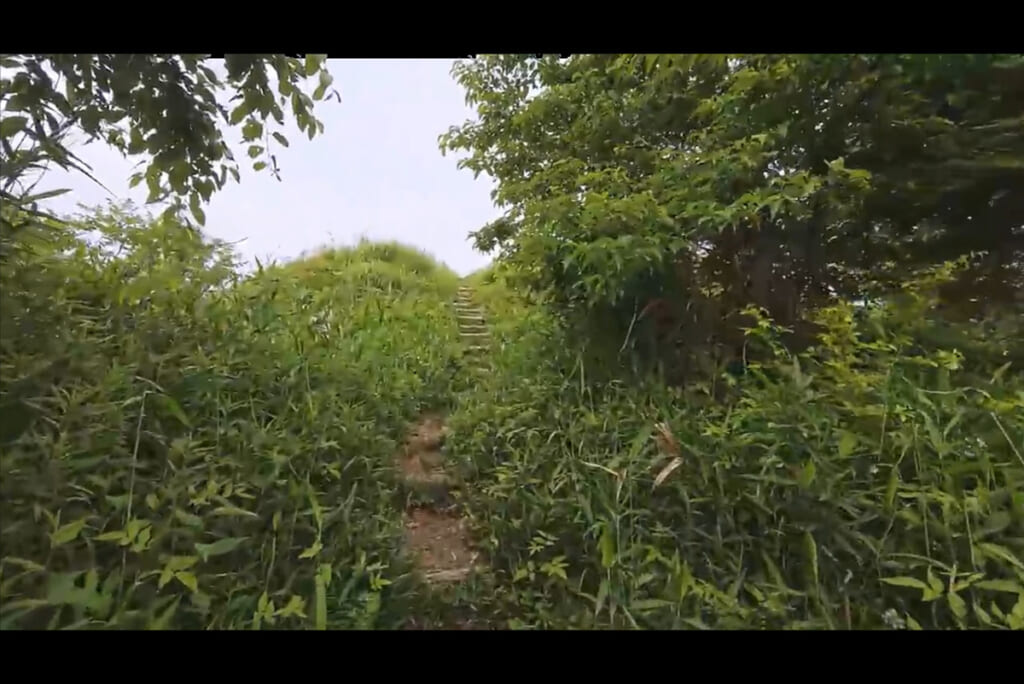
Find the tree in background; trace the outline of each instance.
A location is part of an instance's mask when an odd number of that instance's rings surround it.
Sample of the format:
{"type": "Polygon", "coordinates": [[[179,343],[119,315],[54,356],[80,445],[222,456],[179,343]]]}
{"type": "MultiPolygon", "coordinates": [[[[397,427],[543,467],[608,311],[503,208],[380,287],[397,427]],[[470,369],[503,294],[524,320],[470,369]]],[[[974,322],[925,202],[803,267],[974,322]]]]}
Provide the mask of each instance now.
{"type": "MultiPolygon", "coordinates": [[[[168,212],[178,212],[186,199],[197,222],[204,223],[203,204],[232,177],[239,181],[238,165],[224,137],[224,128],[239,126],[255,171],[268,167],[279,177],[271,139],[286,147],[289,141],[279,132],[269,130],[268,118],[282,126],[289,107],[300,130],[313,139],[324,127],[313,114],[314,102],[325,98],[332,83],[323,55],[309,55],[302,59],[280,55],[227,55],[220,77],[205,55],[72,54],[0,56],[0,106],[3,112],[0,127],[0,200],[24,208],[63,191],[32,195],[28,179],[52,164],[89,175],[88,167],[65,144],[69,132],[79,128],[91,141],[100,139],[126,156],[148,155],[148,166],[131,177],[132,187],[146,181],[150,203],[171,199],[168,212]],[[311,96],[302,91],[302,83],[312,79],[317,84],[311,96]],[[230,109],[217,100],[223,93],[231,93],[230,109]],[[271,82],[271,67],[277,82],[271,82]]],[[[9,214],[4,220],[4,232],[15,227],[9,214]]]]}
{"type": "Polygon", "coordinates": [[[565,315],[615,343],[641,344],[641,326],[660,355],[686,348],[685,356],[723,342],[739,343],[747,305],[763,308],[782,324],[799,326],[808,310],[836,298],[861,299],[896,287],[910,271],[961,257],[969,264],[958,281],[945,289],[946,304],[961,316],[974,316],[1014,302],[1024,285],[1024,58],[1018,55],[914,55],[670,55],[486,56],[458,63],[453,72],[480,116],[441,136],[441,150],[470,152],[459,165],[496,178],[495,201],[507,209],[504,217],[474,234],[479,248],[500,253],[533,288],[547,293],[565,315]]]}

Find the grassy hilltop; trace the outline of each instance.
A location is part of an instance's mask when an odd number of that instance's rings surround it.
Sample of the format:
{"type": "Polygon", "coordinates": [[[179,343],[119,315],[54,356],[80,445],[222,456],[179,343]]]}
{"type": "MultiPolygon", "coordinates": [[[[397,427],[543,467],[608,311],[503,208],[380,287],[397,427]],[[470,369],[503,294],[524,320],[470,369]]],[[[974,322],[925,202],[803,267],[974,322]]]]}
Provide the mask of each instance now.
{"type": "Polygon", "coordinates": [[[446,627],[470,617],[492,626],[565,628],[1021,626],[1021,436],[1024,432],[1024,384],[1006,364],[992,370],[979,361],[1002,343],[966,325],[957,331],[972,357],[920,342],[930,322],[929,283],[921,283],[909,299],[859,313],[842,303],[821,313],[821,344],[796,355],[779,346],[769,323],[749,331],[774,351],[739,378],[724,373],[725,396],[706,385],[672,387],[651,376],[606,380],[587,377],[588,363],[544,306],[517,293],[504,270],[492,268],[465,279],[490,318],[492,372],[470,378],[463,372],[451,299],[459,282],[451,270],[402,245],[363,243],[240,275],[230,250],[170,223],[109,208],[65,229],[19,243],[18,268],[3,273],[3,456],[0,467],[3,627],[397,628],[424,617],[446,627]],[[430,592],[419,583],[403,544],[403,510],[409,500],[393,463],[409,425],[428,410],[447,415],[445,453],[462,484],[454,494],[487,567],[453,590],[430,592]]]}
{"type": "MultiPolygon", "coordinates": [[[[482,55],[455,63],[452,73],[477,115],[439,136],[440,150],[459,154],[459,167],[490,177],[501,217],[471,234],[497,264],[463,279],[430,256],[398,243],[326,248],[287,263],[243,269],[231,248],[199,231],[212,195],[240,177],[238,160],[275,175],[287,117],[311,140],[325,129],[312,108],[335,93],[324,55],[0,55],[0,629],[423,629],[1024,629],[1024,57],[1018,54],[772,54],[482,55]],[[90,174],[65,145],[72,129],[142,164],[129,180],[165,209],[159,219],[116,204],[67,221],[43,213],[60,190],[34,192],[36,173],[50,167],[90,174]]],[[[421,168],[403,154],[378,166],[421,168]]]]}
{"type": "Polygon", "coordinates": [[[398,559],[402,527],[392,459],[408,422],[426,408],[445,407],[455,366],[455,329],[448,303],[458,277],[423,253],[399,245],[364,243],[350,249],[330,250],[242,277],[227,247],[206,241],[173,223],[143,219],[114,208],[33,242],[23,240],[17,268],[4,268],[2,285],[3,455],[0,467],[3,573],[3,624],[8,627],[143,627],[358,626],[384,620],[380,591],[406,571],[398,559]],[[100,230],[101,242],[85,242],[78,230],[100,230]]]}

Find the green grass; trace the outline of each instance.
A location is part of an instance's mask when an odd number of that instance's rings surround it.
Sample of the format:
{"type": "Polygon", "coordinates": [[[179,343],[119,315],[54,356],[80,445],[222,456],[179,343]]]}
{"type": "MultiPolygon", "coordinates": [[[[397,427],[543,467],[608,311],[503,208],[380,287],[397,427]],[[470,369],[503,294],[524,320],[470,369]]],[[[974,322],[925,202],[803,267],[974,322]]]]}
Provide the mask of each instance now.
{"type": "Polygon", "coordinates": [[[492,561],[493,575],[486,589],[462,601],[482,603],[507,626],[537,628],[1024,628],[1024,382],[1020,372],[1002,361],[1020,333],[943,322],[934,309],[931,283],[908,284],[907,296],[861,315],[843,304],[821,312],[820,344],[797,357],[784,350],[768,320],[750,332],[750,345],[761,344],[763,361],[739,379],[726,374],[712,380],[729,385],[723,400],[704,382],[673,390],[651,376],[598,381],[588,378],[588,360],[568,347],[556,321],[516,296],[501,279],[475,274],[481,299],[487,302],[498,337],[494,374],[463,399],[450,421],[449,450],[474,483],[465,506],[492,561]],[[925,340],[956,340],[970,355],[925,340]]]}
{"type": "Polygon", "coordinates": [[[7,248],[0,290],[0,628],[378,628],[467,622],[513,628],[1024,628],[1024,378],[1006,354],[1019,346],[1019,325],[944,322],[932,304],[933,281],[909,284],[903,297],[865,312],[841,304],[820,312],[820,344],[796,356],[786,351],[770,321],[761,320],[748,334],[754,359],[743,376],[724,374],[677,388],[577,352],[542,302],[519,295],[513,275],[495,266],[465,279],[488,314],[493,372],[472,377],[460,372],[458,332],[450,303],[460,279],[429,256],[401,245],[369,243],[319,252],[243,276],[230,251],[182,228],[111,207],[67,228],[22,235],[7,248]],[[462,586],[430,591],[414,580],[401,550],[403,493],[392,460],[410,421],[429,409],[449,414],[445,453],[462,484],[456,496],[491,567],[462,586]],[[98,231],[101,243],[83,242],[83,231],[98,231]]]}
{"type": "Polygon", "coordinates": [[[193,238],[182,226],[144,220],[115,209],[96,214],[78,228],[101,230],[106,247],[88,246],[75,231],[57,232],[29,248],[24,240],[15,268],[4,268],[2,361],[4,384],[0,405],[4,418],[0,480],[2,627],[204,628],[393,626],[405,620],[404,598],[414,589],[400,546],[402,500],[391,461],[408,423],[425,409],[445,406],[456,359],[456,328],[448,303],[458,279],[449,270],[409,247],[366,243],[240,276],[227,249],[193,238]]]}

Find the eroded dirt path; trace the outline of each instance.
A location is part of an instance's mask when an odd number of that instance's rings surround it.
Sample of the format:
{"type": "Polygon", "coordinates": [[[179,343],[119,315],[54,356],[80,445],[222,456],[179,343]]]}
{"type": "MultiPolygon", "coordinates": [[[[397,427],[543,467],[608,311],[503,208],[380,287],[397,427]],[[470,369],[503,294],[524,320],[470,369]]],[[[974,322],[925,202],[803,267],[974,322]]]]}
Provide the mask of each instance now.
{"type": "Polygon", "coordinates": [[[449,494],[454,484],[453,478],[445,469],[442,448],[446,431],[442,415],[433,413],[424,415],[410,430],[399,457],[399,466],[405,486],[410,493],[410,504],[406,512],[406,538],[407,550],[415,560],[424,580],[429,584],[463,580],[473,569],[477,556],[471,549],[465,522],[458,516],[449,494]]]}
{"type": "MultiPolygon", "coordinates": [[[[443,416],[436,412],[423,415],[410,429],[398,457],[398,466],[404,485],[410,493],[410,504],[406,511],[406,550],[413,558],[424,582],[429,586],[463,581],[480,565],[480,553],[473,549],[466,521],[460,517],[450,495],[455,482],[444,461],[443,444],[447,432],[443,416]]],[[[467,288],[460,288],[455,307],[467,359],[466,371],[481,371],[486,366],[489,338],[482,311],[472,303],[472,292],[467,288]]]]}

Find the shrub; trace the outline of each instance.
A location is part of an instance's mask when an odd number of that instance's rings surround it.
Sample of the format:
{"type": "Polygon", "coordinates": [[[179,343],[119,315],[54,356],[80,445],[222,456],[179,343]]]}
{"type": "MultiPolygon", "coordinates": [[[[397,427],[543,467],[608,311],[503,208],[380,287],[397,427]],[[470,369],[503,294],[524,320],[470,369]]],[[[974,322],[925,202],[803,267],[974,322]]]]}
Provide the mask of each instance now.
{"type": "Polygon", "coordinates": [[[1024,627],[1024,382],[1020,372],[990,352],[1019,353],[1020,324],[999,338],[985,322],[949,323],[936,310],[934,291],[945,276],[941,271],[909,283],[900,296],[863,309],[843,303],[819,311],[817,345],[794,356],[779,343],[781,332],[754,310],[748,340],[760,342],[768,354],[737,378],[726,373],[715,381],[735,385],[723,402],[707,383],[677,391],[652,377],[591,383],[583,357],[564,351],[558,325],[538,309],[508,317],[492,381],[465,400],[452,420],[450,448],[477,482],[466,503],[498,573],[491,605],[515,625],[562,627],[737,628],[1024,627]],[[972,356],[927,342],[941,333],[981,345],[989,352],[972,356]]]}
{"type": "Polygon", "coordinates": [[[240,277],[232,252],[171,220],[154,221],[114,206],[31,243],[22,235],[3,272],[2,390],[0,408],[5,418],[0,453],[1,620],[4,627],[192,628],[374,626],[401,619],[403,563],[392,456],[407,422],[424,407],[445,400],[454,357],[455,327],[447,308],[444,282],[455,276],[418,256],[416,273],[392,257],[412,251],[366,245],[240,277]],[[390,254],[391,262],[369,259],[390,254]]]}

